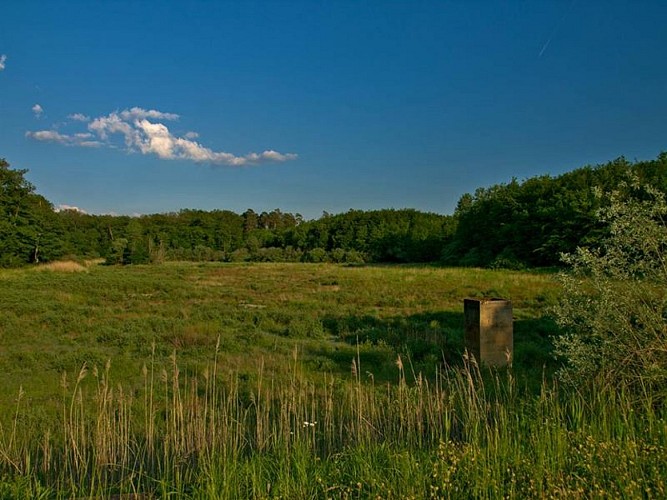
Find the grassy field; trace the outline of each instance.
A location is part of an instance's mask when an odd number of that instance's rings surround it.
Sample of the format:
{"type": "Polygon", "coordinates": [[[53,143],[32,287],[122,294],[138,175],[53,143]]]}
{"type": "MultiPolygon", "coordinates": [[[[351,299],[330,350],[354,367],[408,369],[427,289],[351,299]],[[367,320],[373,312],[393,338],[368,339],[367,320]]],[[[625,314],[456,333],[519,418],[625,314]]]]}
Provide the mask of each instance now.
{"type": "Polygon", "coordinates": [[[21,385],[34,402],[60,392],[61,373],[77,373],[82,365],[103,367],[110,358],[112,376],[126,384],[141,373],[143,364],[153,357],[159,363],[167,361],[175,349],[182,370],[195,370],[210,362],[219,338],[221,368],[251,378],[261,357],[268,375],[282,377],[286,358],[290,359],[296,348],[305,367],[314,373],[331,372],[347,377],[360,343],[362,370],[371,372],[379,380],[396,380],[396,354],[408,355],[419,371],[432,373],[443,358],[457,364],[463,351],[463,297],[500,296],[513,299],[515,309],[517,354],[523,364],[542,369],[542,364],[551,362],[544,339],[551,325],[543,319],[546,304],[553,301],[556,288],[549,275],[482,270],[442,269],[426,267],[353,267],[289,264],[229,265],[166,264],[161,266],[127,267],[92,266],[82,271],[61,271],[16,270],[0,272],[0,302],[4,309],[0,321],[0,357],[2,408],[12,401],[21,385]]]}
{"type": "Polygon", "coordinates": [[[560,390],[549,378],[555,366],[547,337],[557,331],[545,312],[556,301],[558,287],[550,274],[431,267],[391,266],[166,264],[159,266],[98,266],[0,271],[0,368],[1,372],[0,497],[107,497],[122,493],[145,497],[238,498],[440,498],[664,496],[667,431],[663,412],[650,403],[619,393],[582,394],[560,390]],[[515,358],[513,369],[489,373],[465,358],[463,347],[463,297],[498,296],[513,299],[515,322],[515,358]]]}

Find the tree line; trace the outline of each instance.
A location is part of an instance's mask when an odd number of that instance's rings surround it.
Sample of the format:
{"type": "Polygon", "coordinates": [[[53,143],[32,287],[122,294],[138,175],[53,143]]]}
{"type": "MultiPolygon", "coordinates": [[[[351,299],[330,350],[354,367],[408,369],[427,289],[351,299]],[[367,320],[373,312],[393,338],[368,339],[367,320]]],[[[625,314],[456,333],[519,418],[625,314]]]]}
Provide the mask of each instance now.
{"type": "Polygon", "coordinates": [[[439,262],[450,265],[521,268],[559,265],[561,254],[575,251],[577,247],[592,245],[604,238],[609,229],[596,215],[609,201],[598,193],[612,191],[632,177],[667,193],[667,153],[661,153],[655,160],[630,162],[622,158],[597,166],[586,166],[556,177],[547,175],[480,188],[461,197],[453,215],[427,213],[411,209],[362,211],[354,210],[335,215],[325,213],[318,219],[305,221],[301,215],[274,211],[257,213],[250,209],[241,214],[226,210],[209,211],[185,209],[178,212],[138,216],[93,215],[73,210],[56,210],[25,178],[26,170],[16,170],[0,158],[0,266],[11,267],[66,258],[103,258],[110,264],[158,263],[167,260],[218,261],[283,261],[360,263],[367,262],[439,262]]]}

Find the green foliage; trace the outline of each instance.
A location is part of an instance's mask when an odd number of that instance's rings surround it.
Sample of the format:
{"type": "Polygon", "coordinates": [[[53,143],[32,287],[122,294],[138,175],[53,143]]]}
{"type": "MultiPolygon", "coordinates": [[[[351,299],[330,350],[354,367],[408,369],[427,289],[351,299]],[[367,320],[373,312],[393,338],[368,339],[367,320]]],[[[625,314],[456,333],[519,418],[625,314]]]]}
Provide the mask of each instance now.
{"type": "Polygon", "coordinates": [[[597,248],[579,247],[575,253],[564,255],[564,261],[571,266],[571,272],[560,275],[565,292],[556,313],[558,321],[568,332],[556,340],[556,352],[569,362],[561,372],[563,378],[577,384],[598,377],[611,385],[629,383],[637,390],[657,392],[663,397],[667,396],[667,208],[664,193],[635,179],[631,184],[623,184],[608,196],[597,190],[596,197],[608,199],[608,205],[599,211],[600,220],[609,226],[609,234],[597,248]]]}
{"type": "Polygon", "coordinates": [[[70,210],[54,213],[48,201],[34,193],[34,188],[22,178],[25,171],[11,171],[4,160],[0,169],[3,186],[0,208],[5,216],[0,222],[0,265],[9,266],[56,259],[66,255],[82,258],[108,257],[109,263],[124,264],[158,263],[171,260],[216,261],[374,263],[411,263],[440,261],[449,265],[511,269],[560,265],[559,254],[574,251],[577,247],[598,243],[608,232],[608,225],[594,215],[607,201],[593,195],[593,188],[612,189],[632,175],[663,192],[667,191],[667,154],[663,153],[655,160],[631,163],[622,158],[596,167],[584,167],[557,177],[543,176],[477,189],[474,194],[464,194],[459,201],[454,216],[448,216],[408,209],[363,211],[353,210],[337,215],[325,214],[318,220],[304,221],[300,214],[284,213],[277,209],[259,214],[249,209],[240,215],[224,210],[205,211],[184,209],[176,213],[146,215],[139,217],[90,215],[70,210]]]}
{"type": "Polygon", "coordinates": [[[442,259],[446,264],[517,269],[524,267],[552,266],[560,265],[560,254],[574,252],[577,247],[598,243],[608,232],[608,223],[599,219],[596,214],[599,209],[608,205],[608,200],[593,195],[595,187],[607,191],[614,189],[634,176],[662,192],[667,192],[667,154],[661,153],[656,160],[631,163],[622,158],[596,167],[583,167],[556,177],[545,176],[535,177],[519,182],[514,178],[510,183],[477,189],[473,195],[465,194],[460,198],[455,214],[457,224],[455,234],[442,250],[442,259]]]}
{"type": "Polygon", "coordinates": [[[125,238],[117,238],[112,241],[110,251],[107,257],[107,262],[110,264],[122,264],[126,263],[128,255],[128,240],[125,238]]]}
{"type": "Polygon", "coordinates": [[[326,262],[328,259],[327,253],[325,249],[317,247],[313,249],[306,252],[303,258],[304,262],[319,263],[326,262]]]}
{"type": "Polygon", "coordinates": [[[362,262],[367,260],[373,262],[432,262],[439,259],[442,246],[452,234],[454,229],[452,217],[412,210],[382,210],[365,212],[357,210],[351,210],[346,213],[332,216],[327,214],[318,220],[304,223],[285,232],[284,237],[285,242],[308,252],[321,249],[328,253],[327,258],[335,262],[362,262]]]}
{"type": "Polygon", "coordinates": [[[34,193],[34,186],[26,180],[24,176],[27,170],[13,170],[5,160],[0,158],[0,266],[5,267],[17,266],[33,262],[47,261],[62,255],[61,239],[62,235],[62,230],[50,204],[46,199],[34,193]]]}

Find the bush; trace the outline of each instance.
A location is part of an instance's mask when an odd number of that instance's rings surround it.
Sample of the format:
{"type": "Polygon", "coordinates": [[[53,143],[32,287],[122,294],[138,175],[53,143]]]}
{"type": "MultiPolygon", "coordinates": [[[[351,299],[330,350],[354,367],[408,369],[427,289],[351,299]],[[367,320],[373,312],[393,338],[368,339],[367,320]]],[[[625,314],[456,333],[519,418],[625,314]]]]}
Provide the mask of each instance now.
{"type": "Polygon", "coordinates": [[[492,269],[522,270],[525,270],[526,268],[525,264],[516,257],[511,250],[505,249],[499,254],[495,257],[488,267],[492,269]]]}
{"type": "Polygon", "coordinates": [[[667,229],[666,225],[667,209],[664,193],[647,186],[640,186],[636,180],[630,184],[618,186],[621,191],[612,193],[609,198],[609,206],[598,213],[600,220],[608,225],[609,233],[598,248],[578,248],[575,253],[564,255],[563,259],[572,268],[560,276],[565,291],[555,313],[556,320],[566,333],[555,341],[555,352],[566,360],[566,366],[560,370],[560,379],[577,384],[596,378],[612,386],[626,383],[638,389],[661,397],[665,396],[667,379],[667,229]]]}
{"type": "Polygon", "coordinates": [[[243,247],[233,251],[227,255],[227,260],[230,262],[244,262],[250,260],[251,256],[250,252],[247,248],[243,247]]]}
{"type": "Polygon", "coordinates": [[[345,260],[346,255],[346,251],[342,248],[334,248],[330,253],[330,257],[332,262],[337,263],[343,263],[345,260]]]}
{"type": "Polygon", "coordinates": [[[328,258],[326,250],[322,248],[314,248],[303,255],[304,262],[319,263],[323,262],[327,262],[328,258]]]}
{"type": "Polygon", "coordinates": [[[254,261],[265,262],[285,262],[285,254],[283,248],[273,247],[269,247],[267,248],[260,248],[254,253],[253,258],[254,261]]]}
{"type": "Polygon", "coordinates": [[[344,262],[348,264],[362,264],[367,261],[367,257],[363,253],[353,249],[352,250],[348,250],[345,254],[344,258],[344,262]]]}
{"type": "Polygon", "coordinates": [[[300,262],[303,255],[303,251],[299,249],[292,246],[287,246],[284,250],[284,262],[300,262]]]}

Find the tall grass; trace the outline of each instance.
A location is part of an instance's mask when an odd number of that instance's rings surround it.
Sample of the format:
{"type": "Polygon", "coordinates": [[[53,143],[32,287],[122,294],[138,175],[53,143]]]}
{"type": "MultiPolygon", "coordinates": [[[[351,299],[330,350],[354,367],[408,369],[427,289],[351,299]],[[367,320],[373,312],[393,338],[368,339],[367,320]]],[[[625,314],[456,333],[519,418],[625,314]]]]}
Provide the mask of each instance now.
{"type": "Polygon", "coordinates": [[[443,269],[411,266],[383,267],[351,267],[313,264],[207,265],[169,263],[161,266],[89,266],[87,272],[38,272],[34,269],[0,270],[0,421],[5,426],[13,410],[13,399],[22,385],[36,426],[59,412],[60,375],[75,372],[83,365],[103,367],[107,359],[112,359],[111,376],[128,391],[135,391],[144,361],[150,358],[154,342],[155,363],[165,367],[173,350],[177,348],[182,371],[203,373],[220,335],[220,372],[238,374],[245,385],[257,377],[256,361],[264,358],[264,378],[289,380],[289,371],[284,370],[296,346],[305,369],[314,375],[329,372],[348,378],[357,343],[361,344],[362,378],[370,370],[378,383],[396,380],[393,365],[398,354],[409,355],[416,370],[433,380],[436,366],[444,354],[448,363],[459,363],[463,347],[463,297],[488,294],[512,298],[517,318],[515,329],[515,358],[539,378],[544,364],[553,365],[547,338],[554,328],[544,316],[545,306],[552,302],[557,285],[549,275],[469,269],[443,269]]]}
{"type": "Polygon", "coordinates": [[[39,271],[46,271],[70,273],[75,272],[87,272],[87,266],[86,266],[74,261],[55,261],[46,264],[38,265],[35,269],[39,271]]]}
{"type": "Polygon", "coordinates": [[[522,395],[511,372],[483,374],[471,358],[460,369],[440,369],[432,382],[409,370],[409,360],[397,358],[395,383],[376,384],[358,355],[351,364],[352,380],[323,374],[320,382],[306,376],[297,352],[291,358],[287,383],[265,376],[259,359],[255,381],[248,387],[237,374],[223,375],[217,353],[202,373],[181,373],[175,353],[167,365],[159,366],[151,358],[136,389],[129,391],[111,381],[109,364],[100,370],[84,366],[72,382],[63,381],[62,415],[59,427],[39,429],[21,424],[22,398],[18,398],[13,425],[0,431],[0,496],[109,497],[122,494],[143,498],[171,496],[198,498],[339,498],[664,497],[667,472],[667,428],[664,411],[645,399],[642,405],[621,390],[595,394],[563,393],[545,381],[539,396],[522,395]]]}
{"type": "Polygon", "coordinates": [[[64,273],[17,270],[0,272],[0,343],[0,498],[338,498],[665,497],[663,477],[667,477],[665,410],[647,396],[599,384],[596,392],[565,392],[551,382],[552,360],[546,338],[555,330],[543,313],[558,291],[549,275],[496,271],[399,267],[346,267],[326,265],[196,265],[168,264],[163,266],[89,267],[88,272],[64,273]],[[512,298],[515,309],[515,363],[512,371],[488,372],[463,355],[462,297],[490,295],[512,298]]]}

